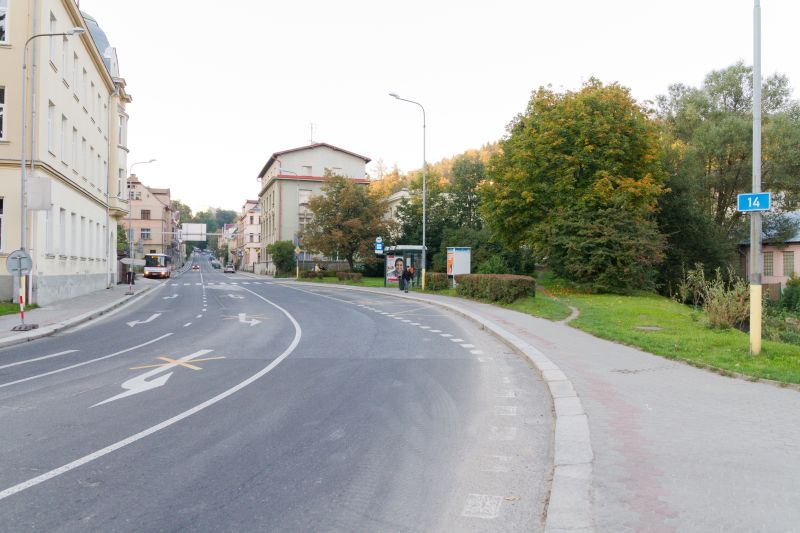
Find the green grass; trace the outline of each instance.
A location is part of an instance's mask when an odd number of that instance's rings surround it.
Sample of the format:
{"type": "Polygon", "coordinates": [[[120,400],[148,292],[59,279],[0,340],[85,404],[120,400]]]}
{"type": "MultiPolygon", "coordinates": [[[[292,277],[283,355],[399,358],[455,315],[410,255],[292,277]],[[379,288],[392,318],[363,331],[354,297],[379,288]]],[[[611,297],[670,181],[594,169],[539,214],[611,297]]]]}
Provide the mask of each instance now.
{"type": "Polygon", "coordinates": [[[317,283],[340,284],[369,287],[383,287],[383,278],[379,277],[365,277],[359,282],[349,281],[351,280],[343,281],[339,280],[335,277],[326,277],[324,278],[318,278],[312,279],[306,278],[302,278],[298,281],[317,283]]]}
{"type": "Polygon", "coordinates": [[[570,315],[571,311],[568,305],[561,300],[551,297],[539,290],[535,297],[530,297],[522,298],[510,304],[499,304],[505,307],[517,311],[554,321],[562,320],[566,318],[570,315]]]}
{"type": "Polygon", "coordinates": [[[800,383],[800,346],[764,340],[760,356],[749,355],[749,335],[735,329],[711,329],[698,321],[698,313],[667,298],[652,294],[640,294],[627,296],[611,295],[570,294],[561,297],[565,302],[578,308],[581,314],[570,325],[599,337],[637,347],[645,351],[668,358],[682,360],[698,366],[707,366],[727,372],[788,383],[800,383]],[[662,328],[657,330],[645,330],[641,327],[651,327],[662,328]]]}
{"type": "MultiPolygon", "coordinates": [[[[18,314],[20,310],[19,309],[19,304],[11,302],[0,302],[0,316],[12,314],[18,314]]],[[[34,305],[26,305],[25,310],[28,311],[37,307],[34,305]]]]}

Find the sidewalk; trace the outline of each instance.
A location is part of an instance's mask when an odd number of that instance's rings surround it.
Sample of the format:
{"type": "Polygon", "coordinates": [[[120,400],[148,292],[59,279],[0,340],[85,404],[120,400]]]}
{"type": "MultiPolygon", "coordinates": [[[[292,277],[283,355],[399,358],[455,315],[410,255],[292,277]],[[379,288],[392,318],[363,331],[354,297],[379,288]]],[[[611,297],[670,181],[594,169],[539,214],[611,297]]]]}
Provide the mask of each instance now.
{"type": "Polygon", "coordinates": [[[25,324],[37,324],[39,328],[25,332],[12,331],[13,327],[21,323],[19,313],[8,315],[0,316],[0,348],[25,342],[46,336],[95,318],[125,304],[132,299],[137,299],[142,295],[159,286],[162,282],[158,280],[147,279],[141,276],[137,276],[133,296],[126,296],[128,284],[115,285],[108,289],[103,289],[70,299],[60,301],[44,307],[30,310],[25,312],[25,324]]]}
{"type": "MultiPolygon", "coordinates": [[[[579,485],[557,487],[559,480],[556,475],[548,516],[547,531],[669,531],[684,532],[733,531],[750,532],[799,531],[800,517],[800,391],[730,378],[597,338],[562,323],[548,321],[499,307],[459,298],[415,293],[405,295],[396,290],[357,288],[363,290],[433,302],[471,316],[489,330],[497,328],[540,351],[560,369],[579,397],[588,419],[593,456],[589,468],[590,493],[582,492],[579,485]],[[570,512],[551,517],[554,495],[579,512],[583,498],[590,509],[589,523],[569,523],[570,512]]],[[[556,464],[558,468],[558,425],[563,417],[557,411],[556,464]]],[[[543,370],[545,381],[553,370],[543,370]]]]}

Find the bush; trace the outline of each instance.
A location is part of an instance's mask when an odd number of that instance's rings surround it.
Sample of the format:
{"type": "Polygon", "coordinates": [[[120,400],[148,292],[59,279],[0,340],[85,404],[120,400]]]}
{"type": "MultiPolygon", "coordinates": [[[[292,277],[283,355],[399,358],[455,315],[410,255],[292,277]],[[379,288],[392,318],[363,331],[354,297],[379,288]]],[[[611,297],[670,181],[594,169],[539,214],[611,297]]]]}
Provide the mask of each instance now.
{"type": "Polygon", "coordinates": [[[362,281],[363,277],[363,273],[355,272],[337,271],[336,276],[337,280],[342,281],[352,281],[357,283],[362,281]]]}
{"type": "Polygon", "coordinates": [[[487,300],[494,302],[499,301],[510,303],[524,296],[534,296],[536,283],[533,277],[505,274],[468,274],[456,276],[458,295],[487,300]]]}
{"type": "Polygon", "coordinates": [[[336,275],[337,280],[342,281],[349,279],[350,274],[351,273],[342,271],[338,271],[337,270],[336,275]]]}
{"type": "Polygon", "coordinates": [[[319,272],[308,270],[306,271],[301,271],[300,273],[300,277],[306,279],[321,279],[323,276],[323,272],[319,272]]]}
{"type": "Polygon", "coordinates": [[[691,302],[695,307],[700,306],[706,313],[706,320],[709,326],[722,328],[737,327],[745,323],[749,315],[749,286],[746,281],[738,277],[729,268],[726,280],[723,276],[720,268],[716,268],[714,278],[707,278],[702,264],[697,263],[693,269],[684,273],[684,279],[680,281],[675,299],[681,302],[686,303],[691,302]]]}
{"type": "Polygon", "coordinates": [[[447,274],[438,272],[426,272],[426,290],[434,291],[447,289],[449,286],[449,280],[447,274]]]}
{"type": "Polygon", "coordinates": [[[359,283],[361,282],[363,278],[363,274],[355,272],[350,274],[350,280],[354,282],[359,283]]]}
{"type": "Polygon", "coordinates": [[[793,274],[786,284],[786,287],[781,296],[781,308],[791,311],[800,311],[800,278],[799,278],[793,274]]]}

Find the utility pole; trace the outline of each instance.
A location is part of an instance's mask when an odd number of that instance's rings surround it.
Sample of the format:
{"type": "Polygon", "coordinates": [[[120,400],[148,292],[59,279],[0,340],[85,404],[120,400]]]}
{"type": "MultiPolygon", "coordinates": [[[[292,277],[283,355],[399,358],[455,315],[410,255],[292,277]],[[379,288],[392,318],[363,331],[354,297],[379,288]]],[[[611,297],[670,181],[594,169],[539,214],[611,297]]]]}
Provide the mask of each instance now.
{"type": "MultiPolygon", "coordinates": [[[[759,356],[761,349],[762,303],[762,291],[761,212],[751,211],[750,244],[750,333],[750,354],[759,356]]],[[[753,97],[753,105],[752,186],[752,193],[761,193],[761,37],[761,23],[760,0],[754,0],[753,20],[754,24],[753,97]]]]}

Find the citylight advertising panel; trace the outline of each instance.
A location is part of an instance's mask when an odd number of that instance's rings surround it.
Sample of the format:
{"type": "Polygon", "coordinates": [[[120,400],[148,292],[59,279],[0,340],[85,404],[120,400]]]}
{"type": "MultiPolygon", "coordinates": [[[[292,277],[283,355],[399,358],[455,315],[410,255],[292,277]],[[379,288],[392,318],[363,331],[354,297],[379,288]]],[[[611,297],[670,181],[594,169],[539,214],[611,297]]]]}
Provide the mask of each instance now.
{"type": "Polygon", "coordinates": [[[386,268],[385,277],[387,283],[398,283],[400,277],[405,269],[404,258],[403,256],[391,255],[386,255],[386,268]]]}

